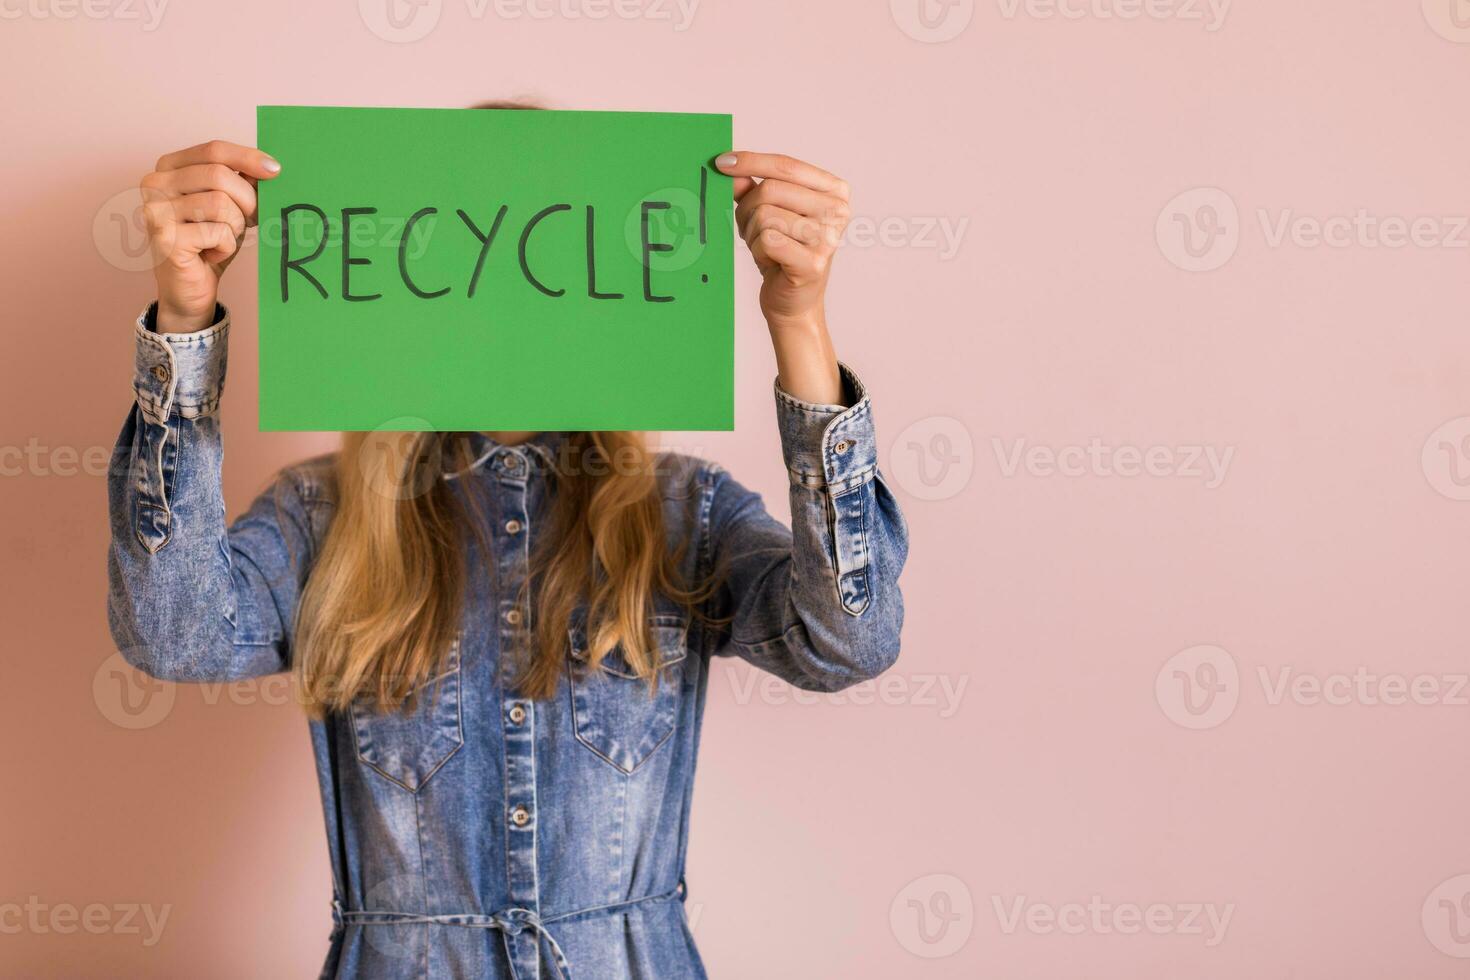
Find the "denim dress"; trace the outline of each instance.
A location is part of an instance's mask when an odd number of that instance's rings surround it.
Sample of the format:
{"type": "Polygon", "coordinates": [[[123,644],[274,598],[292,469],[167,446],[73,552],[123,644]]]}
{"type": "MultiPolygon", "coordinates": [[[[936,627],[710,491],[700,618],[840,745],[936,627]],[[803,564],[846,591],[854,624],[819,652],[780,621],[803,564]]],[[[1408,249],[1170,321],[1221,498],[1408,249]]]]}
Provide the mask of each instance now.
{"type": "MultiPolygon", "coordinates": [[[[781,446],[790,479],[791,530],[769,516],[759,498],[712,463],[673,454],[659,456],[665,522],[686,582],[721,581],[698,617],[661,598],[649,614],[661,667],[654,693],[615,649],[594,670],[586,667],[587,639],[579,616],[566,625],[566,671],[554,698],[532,701],[516,691],[510,653],[533,611],[521,588],[546,515],[560,433],[510,447],[476,435],[474,464],[441,476],[474,497],[488,521],[489,548],[466,547],[466,596],[461,628],[429,695],[417,698],[411,713],[378,714],[365,704],[309,723],[326,825],[334,894],[325,977],[679,980],[706,976],[684,913],[685,867],[693,778],[712,656],[738,656],[804,690],[835,691],[879,675],[898,654],[902,611],[898,580],[908,537],[897,504],[878,472],[871,404],[859,379],[843,367],[850,407],[808,404],[776,391],[781,446]]],[[[334,513],[332,459],[323,457],[286,469],[241,518],[227,526],[221,488],[222,448],[217,415],[225,371],[229,316],[221,307],[215,325],[193,334],[156,334],[148,310],[136,327],[135,403],[122,430],[110,482],[109,622],[126,660],[154,677],[171,681],[224,682],[290,670],[298,599],[334,513]]]]}

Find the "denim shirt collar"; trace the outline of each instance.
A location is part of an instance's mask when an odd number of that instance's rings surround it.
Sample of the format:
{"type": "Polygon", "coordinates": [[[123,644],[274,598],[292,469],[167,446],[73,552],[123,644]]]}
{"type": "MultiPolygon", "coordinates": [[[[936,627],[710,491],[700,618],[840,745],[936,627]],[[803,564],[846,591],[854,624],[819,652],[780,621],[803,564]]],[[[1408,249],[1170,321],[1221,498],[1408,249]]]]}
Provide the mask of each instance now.
{"type": "Polygon", "coordinates": [[[451,480],[472,472],[479,472],[489,469],[506,472],[513,476],[523,473],[546,473],[555,469],[558,457],[569,440],[569,432],[539,432],[527,441],[513,445],[504,444],[481,432],[468,433],[468,445],[474,461],[465,467],[447,472],[444,478],[451,480]]]}

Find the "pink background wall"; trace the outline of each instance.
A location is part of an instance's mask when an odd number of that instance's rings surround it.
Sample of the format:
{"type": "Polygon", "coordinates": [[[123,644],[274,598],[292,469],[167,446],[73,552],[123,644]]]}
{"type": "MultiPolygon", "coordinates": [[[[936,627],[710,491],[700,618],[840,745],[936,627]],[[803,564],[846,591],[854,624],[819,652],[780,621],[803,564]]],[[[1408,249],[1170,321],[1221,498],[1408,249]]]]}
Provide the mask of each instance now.
{"type": "MultiPolygon", "coordinates": [[[[840,348],[874,390],[886,462],[913,526],[904,656],[865,697],[806,699],[726,665],[713,678],[692,839],[690,916],[714,977],[1323,978],[1462,976],[1470,950],[1465,593],[1470,537],[1470,231],[1466,231],[1470,6],[1456,0],[1246,0],[1213,9],[1197,0],[1039,0],[933,3],[927,28],[913,0],[702,0],[687,23],[671,0],[422,1],[411,40],[396,40],[377,2],[165,2],[160,20],[137,0],[8,0],[0,7],[6,363],[0,434],[5,654],[0,663],[0,974],[32,976],[306,976],[318,967],[328,929],[327,858],[303,721],[281,685],[135,690],[126,710],[104,620],[105,487],[94,470],[128,408],[131,319],[151,293],[112,217],[159,153],[214,136],[251,142],[256,103],[443,105],[528,93],[565,107],[733,111],[741,147],[787,151],[826,165],[853,182],[857,221],[839,261],[829,310],[840,348]],[[142,911],[169,915],[155,936],[142,911]]],[[[246,253],[225,284],[237,321],[225,418],[230,506],[237,511],[281,464],[330,447],[332,439],[255,433],[253,254],[246,253]]],[[[738,432],[672,440],[720,459],[785,512],[755,275],[741,255],[738,432]]]]}

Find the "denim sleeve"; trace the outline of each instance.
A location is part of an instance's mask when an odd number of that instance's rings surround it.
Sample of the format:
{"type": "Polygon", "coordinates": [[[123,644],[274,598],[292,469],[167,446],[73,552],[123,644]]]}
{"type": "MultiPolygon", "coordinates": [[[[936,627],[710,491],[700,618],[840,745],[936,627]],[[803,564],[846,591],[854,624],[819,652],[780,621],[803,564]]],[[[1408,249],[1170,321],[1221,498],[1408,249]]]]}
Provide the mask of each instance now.
{"type": "Polygon", "coordinates": [[[767,514],[760,497],[721,472],[717,477],[709,524],[716,576],[722,582],[718,614],[728,619],[715,654],[734,654],[804,690],[835,691],[877,676],[893,664],[899,651],[903,609],[898,579],[907,554],[907,529],[896,500],[879,475],[871,403],[859,379],[844,365],[841,372],[852,403],[848,408],[801,402],[776,388],[777,411],[784,458],[790,478],[791,530],[767,514]]]}
{"type": "Polygon", "coordinates": [[[289,475],[284,477],[227,530],[221,486],[222,449],[217,413],[225,371],[229,317],[222,308],[214,326],[189,334],[157,334],[150,329],[151,309],[138,319],[135,334],[135,402],[120,434],[108,480],[111,540],[109,554],[109,623],[117,647],[131,664],[156,678],[179,681],[226,681],[281,671],[288,667],[287,636],[311,539],[304,504],[289,475]]]}

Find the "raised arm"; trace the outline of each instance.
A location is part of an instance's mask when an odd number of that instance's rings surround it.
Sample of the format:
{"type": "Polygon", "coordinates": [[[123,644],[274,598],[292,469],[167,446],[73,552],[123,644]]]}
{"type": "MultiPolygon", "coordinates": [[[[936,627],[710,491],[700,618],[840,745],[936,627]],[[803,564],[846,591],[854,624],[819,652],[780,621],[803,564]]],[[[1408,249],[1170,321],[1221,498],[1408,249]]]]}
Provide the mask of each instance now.
{"type": "Polygon", "coordinates": [[[297,595],[311,557],[310,486],[301,473],[287,474],[228,530],[221,488],[221,443],[217,415],[225,372],[229,317],[217,303],[218,282],[255,214],[254,182],[280,170],[259,150],[216,141],[164,156],[142,183],[159,298],[135,324],[134,403],[120,435],[110,475],[109,620],[117,646],[131,663],[154,676],[170,680],[221,681],[284,670],[289,664],[288,637],[297,595]]]}
{"type": "Polygon", "coordinates": [[[832,263],[850,214],[848,183],[814,165],[784,155],[743,151],[724,154],[715,163],[734,179],[737,225],[762,276],[761,303],[777,360],[776,398],[783,454],[790,478],[791,530],[768,515],[759,497],[722,474],[711,505],[710,530],[716,573],[724,581],[719,606],[729,620],[719,652],[736,654],[804,689],[836,690],[875,676],[892,664],[898,653],[903,610],[897,579],[907,554],[907,531],[896,501],[879,476],[871,403],[860,381],[837,361],[827,326],[824,300],[832,263]]]}
{"type": "Polygon", "coordinates": [[[835,691],[877,676],[892,665],[899,652],[904,603],[897,582],[907,554],[907,530],[896,500],[879,475],[870,400],[857,378],[844,367],[841,378],[852,396],[850,408],[802,402],[776,389],[784,459],[790,478],[791,530],[769,516],[759,497],[723,473],[718,477],[711,508],[710,529],[715,572],[722,583],[716,613],[728,618],[716,654],[735,654],[805,690],[835,691]]]}

